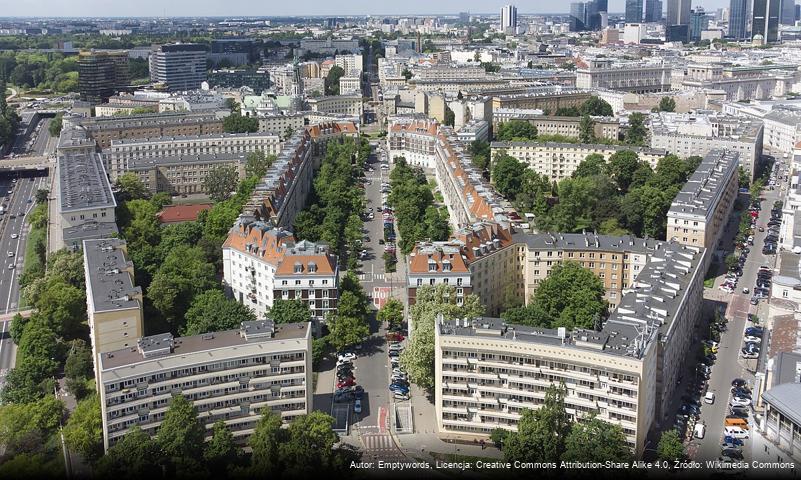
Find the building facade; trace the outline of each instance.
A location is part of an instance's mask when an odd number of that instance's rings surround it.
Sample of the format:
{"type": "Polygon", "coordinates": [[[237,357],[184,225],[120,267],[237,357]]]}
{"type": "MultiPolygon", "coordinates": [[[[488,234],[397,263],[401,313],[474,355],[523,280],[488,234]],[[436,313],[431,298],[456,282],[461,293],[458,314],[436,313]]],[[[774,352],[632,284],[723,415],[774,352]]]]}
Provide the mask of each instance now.
{"type": "Polygon", "coordinates": [[[176,338],[169,333],[139,338],[134,347],[101,353],[99,357],[99,389],[102,417],[104,446],[107,451],[135,425],[151,436],[157,434],[174,395],[182,395],[192,403],[205,429],[207,441],[211,436],[214,423],[221,419],[230,428],[237,443],[245,443],[254,430],[263,413],[267,410],[279,412],[284,423],[310,412],[312,407],[311,370],[311,332],[308,323],[295,323],[276,325],[269,321],[242,322],[240,329],[176,338]]]}
{"type": "Polygon", "coordinates": [[[128,66],[128,51],[104,51],[84,50],[78,54],[78,76],[80,100],[94,104],[105,102],[116,93],[118,89],[128,85],[130,81],[128,66]]]}
{"type": "Polygon", "coordinates": [[[667,65],[660,63],[614,64],[606,59],[594,59],[589,61],[587,68],[580,68],[576,70],[576,87],[580,89],[604,89],[621,90],[639,93],[657,92],[669,90],[671,82],[671,68],[667,65]]]}
{"type": "Polygon", "coordinates": [[[102,149],[110,148],[112,140],[129,139],[140,139],[179,136],[223,134],[223,119],[212,113],[201,113],[171,112],[169,113],[147,114],[118,117],[97,117],[78,119],[76,122],[89,138],[97,142],[97,146],[102,149]]]}
{"type": "Polygon", "coordinates": [[[202,82],[206,81],[206,67],[208,52],[206,45],[196,44],[184,44],[163,45],[156,48],[151,52],[149,59],[150,77],[152,82],[164,83],[169,91],[193,90],[201,87],[202,82]]]}

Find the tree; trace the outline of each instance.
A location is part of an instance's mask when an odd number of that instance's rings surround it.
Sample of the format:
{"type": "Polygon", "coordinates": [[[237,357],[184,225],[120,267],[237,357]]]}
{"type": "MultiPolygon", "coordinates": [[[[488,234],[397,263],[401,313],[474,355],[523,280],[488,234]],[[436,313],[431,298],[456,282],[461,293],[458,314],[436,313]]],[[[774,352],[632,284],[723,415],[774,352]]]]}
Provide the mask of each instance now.
{"type": "Polygon", "coordinates": [[[267,170],[274,162],[276,158],[274,155],[265,155],[263,150],[258,150],[249,153],[246,158],[245,175],[247,177],[257,177],[260,179],[266,174],[267,170]]]}
{"type": "Polygon", "coordinates": [[[334,348],[340,351],[360,343],[369,336],[370,332],[369,325],[366,318],[354,316],[345,315],[338,311],[333,317],[328,320],[329,332],[327,340],[334,348]]]}
{"type": "Polygon", "coordinates": [[[255,314],[245,305],[228,298],[219,290],[211,290],[200,293],[195,297],[185,315],[186,323],[183,330],[182,336],[196,335],[205,333],[229,330],[238,328],[242,322],[256,320],[255,314]]]}
{"type": "Polygon", "coordinates": [[[515,158],[502,151],[496,157],[492,170],[492,180],[499,193],[510,199],[515,199],[517,195],[521,190],[524,174],[527,168],[526,165],[519,161],[515,158]]]}
{"type": "Polygon", "coordinates": [[[0,397],[1,403],[14,403],[21,404],[34,402],[48,394],[52,394],[52,377],[58,367],[58,362],[49,358],[26,358],[7,373],[0,397]]]}
{"type": "Polygon", "coordinates": [[[311,311],[306,303],[299,299],[283,300],[285,299],[275,299],[272,306],[268,311],[266,315],[277,324],[288,323],[298,323],[309,322],[311,319],[311,311]]]}
{"type": "Polygon", "coordinates": [[[335,466],[334,458],[335,456],[334,445],[339,442],[339,436],[333,430],[334,418],[320,411],[312,411],[311,413],[297,417],[291,422],[287,430],[287,440],[279,445],[279,449],[282,463],[289,477],[304,478],[310,478],[317,472],[326,471],[335,466]]]}
{"type": "Polygon", "coordinates": [[[625,139],[627,144],[632,145],[643,145],[647,132],[644,124],[645,118],[643,114],[636,111],[629,116],[629,124],[625,139]]]}
{"type": "Polygon", "coordinates": [[[118,201],[126,201],[140,199],[146,199],[150,198],[150,193],[137,175],[132,172],[126,172],[119,176],[115,184],[115,187],[118,191],[118,201]]]}
{"type": "Polygon", "coordinates": [[[282,428],[281,415],[270,409],[262,409],[262,416],[248,442],[252,451],[250,471],[250,476],[265,478],[275,476],[279,473],[281,468],[280,445],[284,440],[285,432],[282,428]]]}
{"type": "Polygon", "coordinates": [[[92,353],[84,341],[79,339],[74,341],[66,360],[64,371],[67,379],[67,387],[79,400],[87,394],[86,381],[94,376],[92,353]]]}
{"type": "Polygon", "coordinates": [[[581,115],[600,116],[613,116],[613,111],[611,105],[604,100],[596,96],[592,96],[582,104],[579,110],[581,115]]]}
{"type": "Polygon", "coordinates": [[[203,450],[204,434],[204,426],[199,422],[197,408],[182,395],[174,395],[157,434],[157,441],[164,453],[170,457],[197,459],[201,456],[203,450]]]}
{"type": "Polygon", "coordinates": [[[21,314],[17,313],[13,317],[9,329],[9,333],[12,340],[16,345],[18,345],[26,327],[30,321],[30,317],[23,317],[21,314]]]}
{"type": "Polygon", "coordinates": [[[52,330],[40,322],[35,322],[28,325],[25,329],[18,346],[18,355],[20,359],[30,359],[35,358],[50,359],[54,359],[58,356],[59,348],[56,336],[52,330]]]}
{"type": "Polygon", "coordinates": [[[490,439],[497,448],[502,449],[510,433],[510,431],[499,427],[492,430],[490,435],[490,439]]]}
{"type": "Polygon", "coordinates": [[[50,193],[48,189],[40,189],[42,188],[36,190],[35,196],[35,200],[37,204],[43,204],[47,202],[48,201],[49,193],[50,193]]]}
{"type": "Polygon", "coordinates": [[[471,163],[477,168],[483,171],[488,168],[490,159],[490,146],[488,142],[481,140],[475,140],[470,144],[469,148],[471,156],[471,163]]]}
{"type": "Polygon", "coordinates": [[[82,326],[87,317],[86,308],[86,294],[84,290],[69,284],[61,278],[54,276],[47,280],[46,287],[38,295],[34,304],[37,310],[35,318],[40,319],[57,334],[69,338],[76,338],[84,331],[82,326]]]}
{"type": "Polygon", "coordinates": [[[604,174],[607,165],[603,155],[594,153],[587,156],[578,166],[571,176],[572,178],[589,177],[604,174]]]}
{"type": "Polygon", "coordinates": [[[447,126],[453,127],[455,124],[455,114],[446,103],[445,107],[445,111],[444,124],[447,126]]]}
{"type": "MultiPolygon", "coordinates": [[[[55,116],[55,118],[49,123],[48,130],[51,136],[56,137],[60,135],[62,128],[63,122],[62,118],[64,114],[60,113],[55,116]]],[[[4,93],[0,92],[0,95],[4,95],[4,93]]]]}
{"type": "Polygon", "coordinates": [[[510,432],[502,449],[505,460],[511,462],[558,462],[565,451],[565,443],[569,433],[571,425],[565,408],[564,399],[566,392],[564,385],[551,385],[546,391],[544,403],[537,410],[525,409],[518,423],[517,432],[510,432]]]}
{"type": "Polygon", "coordinates": [[[664,95],[661,99],[658,107],[659,111],[670,112],[675,112],[676,103],[674,99],[664,95]]]}
{"type": "Polygon", "coordinates": [[[589,462],[603,462],[607,461],[624,462],[631,460],[632,453],[627,443],[626,437],[620,426],[602,420],[592,415],[591,418],[581,420],[573,424],[565,440],[565,451],[561,458],[566,461],[589,462]]]}
{"type": "Polygon", "coordinates": [[[58,429],[65,410],[63,403],[51,394],[35,401],[22,404],[8,404],[0,406],[0,442],[4,447],[6,454],[14,454],[24,452],[34,453],[42,450],[44,444],[53,433],[58,429]]]}
{"type": "Polygon", "coordinates": [[[203,459],[213,476],[224,476],[229,466],[234,466],[240,463],[242,458],[241,451],[234,442],[232,433],[223,420],[218,420],[213,427],[213,432],[211,440],[205,445],[203,453],[203,459]]]}
{"type": "Polygon", "coordinates": [[[685,448],[681,438],[679,435],[677,430],[672,429],[663,432],[657,446],[657,458],[661,461],[666,461],[671,462],[679,460],[680,461],[686,458],[685,448]]]}
{"type": "Polygon", "coordinates": [[[555,266],[545,280],[541,282],[534,294],[530,303],[531,310],[542,313],[547,324],[538,326],[544,326],[550,328],[565,327],[569,330],[580,328],[596,329],[600,327],[600,321],[607,315],[607,302],[603,299],[604,291],[603,283],[591,270],[587,269],[572,261],[565,261],[555,266]]]}
{"type": "Polygon", "coordinates": [[[639,160],[638,156],[635,152],[628,150],[623,150],[615,153],[610,156],[608,164],[608,172],[610,176],[617,184],[620,191],[624,193],[628,191],[629,187],[632,182],[634,173],[638,169],[639,160]]]}
{"type": "Polygon", "coordinates": [[[129,430],[127,434],[108,450],[105,455],[100,458],[94,473],[101,478],[107,478],[128,479],[132,480],[146,478],[161,478],[163,474],[163,467],[166,461],[164,453],[157,442],[136,425],[129,430]]]}
{"type": "Polygon", "coordinates": [[[80,454],[82,458],[92,464],[98,461],[103,454],[102,417],[99,394],[93,394],[79,402],[70,416],[68,421],[63,430],[65,441],[70,449],[80,454]]]}
{"type": "Polygon", "coordinates": [[[398,326],[402,324],[404,319],[404,308],[403,303],[396,299],[390,297],[377,313],[377,319],[382,322],[386,322],[391,326],[398,326]]]}
{"type": "Polygon", "coordinates": [[[738,170],[739,186],[741,188],[750,188],[750,175],[745,170],[742,166],[738,166],[738,170]]]}
{"type": "Polygon", "coordinates": [[[591,143],[595,141],[594,122],[588,114],[584,114],[581,118],[580,122],[580,126],[579,141],[582,143],[591,143]]]}
{"type": "Polygon", "coordinates": [[[233,113],[223,119],[223,128],[226,133],[253,133],[258,131],[258,121],[255,117],[243,116],[238,113],[233,113]]]}
{"type": "Polygon", "coordinates": [[[346,73],[342,67],[337,66],[333,66],[330,70],[324,81],[325,91],[325,95],[340,95],[340,78],[346,73]]]}
{"type": "Polygon", "coordinates": [[[209,195],[212,201],[217,202],[221,202],[228,198],[229,194],[236,189],[239,179],[238,172],[234,166],[225,165],[221,165],[210,170],[204,179],[203,183],[204,189],[209,195]]]}
{"type": "Polygon", "coordinates": [[[502,141],[525,141],[534,140],[538,134],[536,127],[531,123],[525,120],[511,120],[499,124],[496,136],[497,140],[502,141]]]}

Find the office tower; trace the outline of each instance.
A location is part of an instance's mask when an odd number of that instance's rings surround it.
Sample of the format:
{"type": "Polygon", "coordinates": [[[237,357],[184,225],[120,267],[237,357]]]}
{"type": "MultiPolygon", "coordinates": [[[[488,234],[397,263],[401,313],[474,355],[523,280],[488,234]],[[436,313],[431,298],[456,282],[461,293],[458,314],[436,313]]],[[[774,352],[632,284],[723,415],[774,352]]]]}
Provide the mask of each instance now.
{"type": "Polygon", "coordinates": [[[795,6],[794,4],[794,18],[796,21],[801,20],[801,5],[796,4],[795,6]]]}
{"type": "Polygon", "coordinates": [[[470,19],[470,13],[468,12],[459,12],[459,22],[462,23],[469,23],[470,19]]]}
{"type": "Polygon", "coordinates": [[[729,17],[728,36],[735,40],[741,40],[747,38],[747,20],[748,0],[730,0],[729,17]]]}
{"type": "Polygon", "coordinates": [[[703,7],[698,6],[692,11],[690,19],[689,32],[690,41],[699,41],[701,38],[701,32],[707,29],[709,24],[709,19],[703,7]]]}
{"type": "Polygon", "coordinates": [[[588,29],[595,31],[606,27],[606,23],[608,4],[608,0],[594,0],[587,3],[586,9],[587,13],[586,21],[588,29]]]}
{"type": "Polygon", "coordinates": [[[765,43],[775,43],[778,39],[778,29],[781,6],[781,0],[753,0],[752,9],[752,21],[751,36],[752,40],[756,35],[761,35],[765,43]]]}
{"type": "Polygon", "coordinates": [[[663,9],[662,0],[645,0],[645,22],[661,22],[662,18],[663,9]]]}
{"type": "Polygon", "coordinates": [[[625,5],[625,23],[639,23],[642,21],[643,7],[643,0],[626,0],[625,5]]]}
{"type": "Polygon", "coordinates": [[[795,0],[782,0],[781,6],[780,23],[782,25],[794,25],[795,19],[795,0]]]}
{"type": "Polygon", "coordinates": [[[114,95],[119,88],[129,83],[128,57],[127,51],[103,52],[91,50],[93,51],[81,51],[78,58],[79,90],[81,100],[95,104],[107,101],[110,96],[114,95]]]}
{"type": "Polygon", "coordinates": [[[689,24],[691,9],[691,0],[668,0],[667,5],[666,25],[687,25],[689,24]]]}
{"type": "Polygon", "coordinates": [[[149,60],[151,81],[164,83],[170,91],[199,89],[202,82],[206,80],[206,65],[208,52],[206,46],[199,44],[183,44],[179,43],[159,46],[152,52],[149,60]]]}
{"type": "Polygon", "coordinates": [[[570,31],[574,32],[583,31],[585,28],[585,4],[582,2],[575,2],[570,4],[570,31]]]}
{"type": "Polygon", "coordinates": [[[501,17],[500,28],[501,31],[506,32],[511,29],[512,34],[517,26],[517,8],[513,5],[507,5],[502,7],[500,17],[501,17]]]}

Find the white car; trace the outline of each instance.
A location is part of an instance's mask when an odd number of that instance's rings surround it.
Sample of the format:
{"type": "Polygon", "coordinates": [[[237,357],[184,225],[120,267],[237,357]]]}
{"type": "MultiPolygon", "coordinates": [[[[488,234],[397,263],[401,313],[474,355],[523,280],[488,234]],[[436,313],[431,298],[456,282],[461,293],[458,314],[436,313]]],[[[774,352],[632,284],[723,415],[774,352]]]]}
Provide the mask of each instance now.
{"type": "Polygon", "coordinates": [[[714,392],[707,392],[704,398],[704,402],[708,404],[714,404],[715,399],[715,395],[714,392]]]}
{"type": "Polygon", "coordinates": [[[749,399],[744,398],[740,397],[733,397],[730,401],[730,406],[737,406],[746,407],[751,405],[751,400],[749,399]]]}
{"type": "Polygon", "coordinates": [[[13,239],[17,239],[19,235],[15,233],[11,235],[12,240],[13,239]]]}
{"type": "Polygon", "coordinates": [[[341,361],[345,360],[346,361],[351,361],[356,359],[356,355],[355,354],[351,352],[346,352],[348,353],[341,354],[338,356],[338,360],[341,361]]]}
{"type": "Polygon", "coordinates": [[[752,336],[745,336],[743,340],[747,343],[761,343],[761,339],[760,337],[752,336]]]}
{"type": "Polygon", "coordinates": [[[15,269],[15,265],[13,264],[9,264],[8,267],[9,270],[11,270],[15,269]]]}
{"type": "Polygon", "coordinates": [[[394,367],[392,373],[395,374],[406,374],[400,368],[396,367],[395,369],[394,367]]]}
{"type": "Polygon", "coordinates": [[[14,252],[10,251],[8,251],[7,254],[8,257],[12,257],[14,256],[14,252]]]}
{"type": "Polygon", "coordinates": [[[759,357],[759,354],[755,352],[753,353],[747,353],[741,352],[741,357],[745,359],[755,359],[759,357]]]}

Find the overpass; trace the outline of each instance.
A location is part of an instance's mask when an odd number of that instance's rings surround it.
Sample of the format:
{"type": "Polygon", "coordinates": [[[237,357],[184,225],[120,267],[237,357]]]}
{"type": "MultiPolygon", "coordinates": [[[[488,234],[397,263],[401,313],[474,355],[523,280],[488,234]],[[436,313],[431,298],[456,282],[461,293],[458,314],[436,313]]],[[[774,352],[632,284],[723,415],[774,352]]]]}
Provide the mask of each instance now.
{"type": "Polygon", "coordinates": [[[0,160],[0,174],[14,172],[24,172],[47,173],[53,161],[52,162],[48,156],[26,156],[24,157],[8,158],[0,160]]]}

